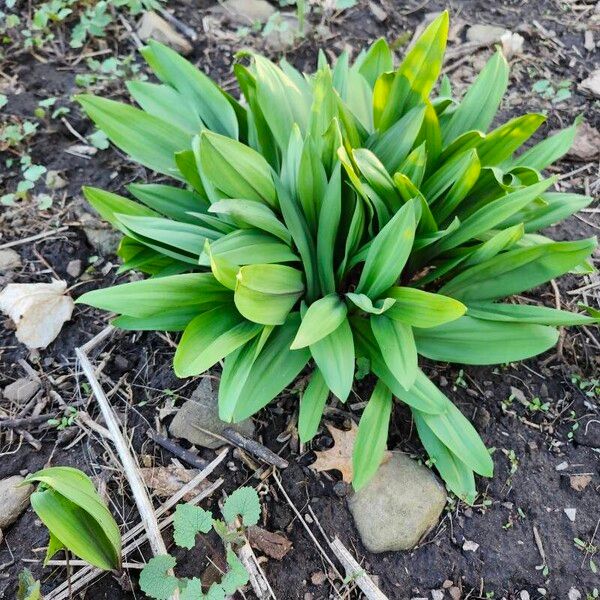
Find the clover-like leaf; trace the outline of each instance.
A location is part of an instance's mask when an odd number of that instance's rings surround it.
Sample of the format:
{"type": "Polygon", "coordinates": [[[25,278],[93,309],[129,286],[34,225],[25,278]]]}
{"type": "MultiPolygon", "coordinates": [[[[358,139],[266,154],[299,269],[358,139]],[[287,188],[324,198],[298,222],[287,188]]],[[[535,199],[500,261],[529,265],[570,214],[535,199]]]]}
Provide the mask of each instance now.
{"type": "Polygon", "coordinates": [[[231,524],[239,514],[242,519],[245,527],[254,525],[258,522],[260,515],[260,503],[258,495],[254,489],[250,487],[240,487],[231,494],[226,500],[223,506],[222,513],[227,523],[231,524]]]}
{"type": "Polygon", "coordinates": [[[174,526],[174,538],[175,542],[178,546],[190,549],[195,545],[195,537],[197,533],[208,533],[212,526],[212,514],[204,509],[188,504],[179,504],[176,508],[173,524],[174,526]]]}
{"type": "Polygon", "coordinates": [[[160,555],[152,558],[140,573],[139,584],[143,592],[156,600],[168,600],[178,587],[178,580],[175,576],[167,574],[176,564],[176,559],[169,555],[160,555]]]}

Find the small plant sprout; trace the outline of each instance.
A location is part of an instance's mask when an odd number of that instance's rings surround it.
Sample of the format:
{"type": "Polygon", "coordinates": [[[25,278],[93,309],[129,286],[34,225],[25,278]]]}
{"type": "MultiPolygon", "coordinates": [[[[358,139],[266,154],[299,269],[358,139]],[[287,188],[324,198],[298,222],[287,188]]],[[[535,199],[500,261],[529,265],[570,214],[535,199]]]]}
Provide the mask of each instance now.
{"type": "Polygon", "coordinates": [[[223,520],[214,519],[211,513],[199,507],[187,504],[179,504],[176,508],[173,524],[175,544],[183,548],[190,549],[195,546],[195,540],[198,533],[208,534],[212,529],[221,537],[226,549],[226,560],[228,567],[220,582],[212,584],[205,595],[202,591],[201,579],[197,578],[179,578],[167,573],[176,566],[176,559],[169,555],[163,555],[152,558],[141,572],[139,581],[142,591],[156,600],[167,600],[178,588],[181,600],[223,600],[248,583],[249,577],[245,568],[235,553],[234,549],[245,542],[245,529],[257,523],[260,516],[260,504],[258,495],[254,489],[249,487],[241,487],[235,491],[226,499],[222,510],[223,520]]]}
{"type": "Polygon", "coordinates": [[[49,530],[50,538],[45,559],[45,563],[59,551],[65,549],[94,566],[106,570],[118,570],[121,564],[121,538],[119,529],[111,514],[98,494],[90,478],[79,470],[71,467],[51,467],[30,475],[24,480],[24,484],[39,483],[37,490],[30,497],[31,506],[39,518],[49,530]]]}
{"type": "MultiPolygon", "coordinates": [[[[239,102],[172,50],[152,40],[141,52],[160,82],[129,81],[129,91],[140,108],[91,95],[77,97],[82,107],[113,144],[147,167],[174,179],[177,185],[137,183],[128,186],[133,199],[95,188],[85,188],[84,194],[100,215],[124,234],[119,250],[123,272],[134,269],[151,278],[86,293],[77,301],[118,314],[113,324],[124,329],[183,331],[173,361],[179,377],[197,376],[223,360],[218,409],[222,421],[238,422],[258,412],[306,370],[308,383],[300,398],[299,437],[307,443],[316,433],[330,393],[345,403],[356,379],[370,370],[377,382],[359,425],[358,440],[378,442],[356,444],[354,488],[366,485],[383,458],[394,401],[409,406],[420,440],[449,489],[471,504],[476,496],[474,473],[491,478],[494,463],[473,425],[424,372],[422,359],[462,365],[507,364],[543,353],[558,342],[558,327],[597,323],[598,313],[576,313],[513,301],[517,296],[569,272],[592,272],[588,259],[596,246],[595,238],[557,242],[538,232],[590,204],[592,197],[552,190],[557,179],[543,172],[569,150],[578,128],[575,124],[522,150],[547,117],[532,112],[491,127],[509,82],[509,67],[500,50],[494,53],[463,97],[455,97],[447,77],[438,82],[443,62],[450,17],[444,11],[425,30],[397,67],[390,45],[381,38],[351,61],[345,52],[332,65],[321,51],[314,73],[301,73],[284,60],[278,65],[251,51],[239,52],[234,69],[245,102],[239,102]]],[[[455,388],[467,385],[461,370],[455,388]]]]}

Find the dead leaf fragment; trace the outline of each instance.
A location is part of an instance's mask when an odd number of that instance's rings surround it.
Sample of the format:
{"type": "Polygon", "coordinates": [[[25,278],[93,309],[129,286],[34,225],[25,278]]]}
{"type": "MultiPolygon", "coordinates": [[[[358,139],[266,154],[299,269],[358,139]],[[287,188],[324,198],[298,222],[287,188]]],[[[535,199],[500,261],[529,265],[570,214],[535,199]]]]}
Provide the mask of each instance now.
{"type": "MultiPolygon", "coordinates": [[[[352,455],[358,429],[358,427],[353,421],[350,430],[343,430],[335,428],[326,423],[326,425],[334,441],[334,446],[324,451],[316,451],[317,460],[309,466],[316,471],[320,471],[337,470],[341,472],[343,481],[351,484],[353,477],[352,455]]],[[[387,462],[392,455],[387,450],[381,463],[387,462]]]]}
{"type": "Polygon", "coordinates": [[[473,541],[467,540],[465,538],[465,540],[462,547],[464,551],[469,551],[474,552],[478,550],[479,546],[479,544],[473,541]]]}
{"type": "Polygon", "coordinates": [[[591,475],[587,474],[576,474],[569,477],[571,487],[577,491],[583,491],[589,484],[591,480],[591,475]]]}
{"type": "Polygon", "coordinates": [[[579,89],[584,92],[600,98],[600,68],[591,73],[588,77],[579,84],[579,89]]]}
{"type": "Polygon", "coordinates": [[[251,546],[268,556],[277,560],[282,560],[285,556],[292,548],[292,542],[283,535],[269,531],[257,526],[250,526],[247,531],[248,540],[251,546]]]}
{"type": "MultiPolygon", "coordinates": [[[[140,468],[140,473],[145,485],[156,493],[159,497],[169,497],[173,495],[177,492],[197,475],[198,471],[194,469],[187,469],[173,464],[168,466],[150,467],[140,468]]],[[[182,498],[185,501],[190,501],[205,487],[209,487],[210,483],[206,479],[182,498]]]]}
{"type": "Polygon", "coordinates": [[[16,338],[30,349],[47,347],[59,334],[65,322],[71,318],[74,305],[72,298],[64,294],[68,284],[64,281],[54,280],[50,283],[8,284],[0,294],[0,310],[8,316],[16,324],[16,338]]]}

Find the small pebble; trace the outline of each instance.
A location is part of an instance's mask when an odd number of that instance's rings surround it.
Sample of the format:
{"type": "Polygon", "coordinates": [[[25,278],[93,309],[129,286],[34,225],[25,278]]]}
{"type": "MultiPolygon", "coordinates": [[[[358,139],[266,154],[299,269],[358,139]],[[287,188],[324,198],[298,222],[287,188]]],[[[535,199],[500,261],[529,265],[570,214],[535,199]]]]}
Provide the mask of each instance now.
{"type": "Polygon", "coordinates": [[[565,507],[564,512],[571,522],[575,522],[576,518],[577,509],[573,508],[566,508],[565,507]]]}
{"type": "Polygon", "coordinates": [[[76,260],[72,260],[67,264],[66,271],[71,277],[76,278],[81,274],[82,270],[82,264],[81,260],[77,259],[76,260]]]}
{"type": "Polygon", "coordinates": [[[322,585],[325,582],[326,578],[326,574],[321,571],[317,571],[311,574],[311,581],[313,585],[318,586],[322,585]]]}

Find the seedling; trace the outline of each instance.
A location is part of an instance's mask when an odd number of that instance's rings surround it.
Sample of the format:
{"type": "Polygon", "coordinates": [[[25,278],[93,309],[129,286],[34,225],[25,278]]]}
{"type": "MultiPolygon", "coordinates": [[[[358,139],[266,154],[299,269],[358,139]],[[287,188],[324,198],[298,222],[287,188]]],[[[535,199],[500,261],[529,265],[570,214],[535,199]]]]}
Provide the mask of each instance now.
{"type": "Polygon", "coordinates": [[[226,548],[226,560],[229,568],[219,583],[213,583],[205,596],[202,591],[200,578],[179,578],[166,573],[176,566],[176,559],[169,555],[163,555],[152,558],[141,572],[139,581],[141,589],[149,596],[158,600],[167,600],[179,588],[181,600],[198,600],[204,598],[211,600],[223,600],[248,583],[249,575],[233,549],[246,543],[245,529],[257,523],[260,516],[260,505],[258,495],[254,489],[249,487],[241,487],[232,493],[226,500],[222,509],[223,520],[214,519],[211,513],[201,508],[188,504],[177,505],[173,523],[174,527],[174,541],[180,547],[190,549],[195,546],[197,533],[207,534],[212,529],[220,536],[226,548]]]}
{"type": "Polygon", "coordinates": [[[94,566],[106,570],[119,569],[121,564],[121,538],[119,529],[111,514],[98,494],[91,480],[82,471],[69,467],[52,467],[37,472],[28,476],[23,483],[28,484],[39,482],[37,490],[31,495],[30,500],[33,510],[48,529],[50,537],[44,564],[61,549],[65,549],[94,566]]]}

